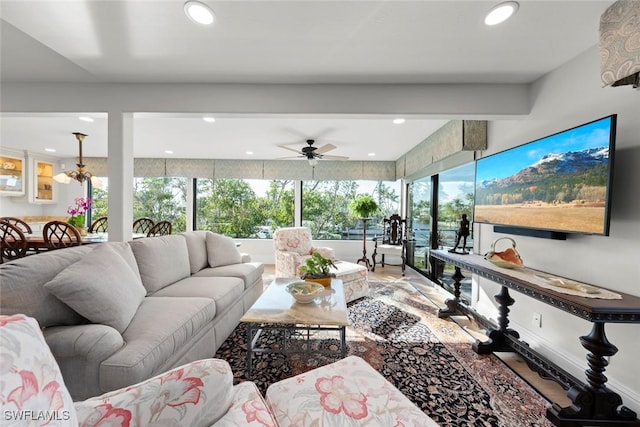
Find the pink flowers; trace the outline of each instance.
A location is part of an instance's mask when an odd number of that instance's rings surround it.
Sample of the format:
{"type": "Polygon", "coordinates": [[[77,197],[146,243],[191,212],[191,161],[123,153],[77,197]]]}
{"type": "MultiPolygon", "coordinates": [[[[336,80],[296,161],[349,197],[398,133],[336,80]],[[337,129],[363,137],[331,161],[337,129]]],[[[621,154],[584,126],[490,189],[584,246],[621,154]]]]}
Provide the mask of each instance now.
{"type": "MultiPolygon", "coordinates": [[[[13,402],[19,410],[39,409],[43,409],[51,411],[56,411],[62,408],[64,404],[62,394],[59,390],[61,385],[55,380],[51,381],[41,388],[37,378],[33,371],[22,370],[18,372],[22,381],[22,385],[10,392],[7,398],[7,402],[13,402]]],[[[41,425],[46,425],[50,422],[46,423],[41,425]]]]}
{"type": "Polygon", "coordinates": [[[336,414],[343,412],[348,416],[355,419],[364,419],[368,414],[366,403],[368,397],[356,390],[350,390],[342,376],[334,376],[330,378],[326,377],[321,377],[316,380],[315,388],[321,394],[320,401],[323,408],[328,412],[336,414]]]}
{"type": "Polygon", "coordinates": [[[245,414],[247,423],[255,421],[264,426],[269,427],[273,426],[272,418],[269,412],[262,402],[255,399],[246,401],[242,406],[242,409],[245,414]]]}
{"type": "Polygon", "coordinates": [[[88,198],[79,197],[75,199],[75,204],[68,207],[67,212],[72,217],[67,221],[71,224],[76,227],[85,227],[85,216],[87,211],[91,208],[92,204],[92,200],[88,198]]]}

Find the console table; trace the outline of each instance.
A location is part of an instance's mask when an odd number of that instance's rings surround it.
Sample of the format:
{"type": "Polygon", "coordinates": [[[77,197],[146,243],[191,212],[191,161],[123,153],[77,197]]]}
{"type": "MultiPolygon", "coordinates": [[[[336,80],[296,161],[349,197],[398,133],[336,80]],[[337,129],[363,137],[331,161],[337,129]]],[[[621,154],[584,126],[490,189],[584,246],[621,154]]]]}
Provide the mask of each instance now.
{"type": "MultiPolygon", "coordinates": [[[[607,379],[604,373],[608,362],[606,358],[615,355],[618,349],[607,340],[604,327],[606,323],[640,323],[640,297],[621,293],[621,299],[598,299],[569,295],[539,286],[514,274],[513,270],[498,267],[492,264],[479,255],[473,254],[462,255],[440,250],[432,250],[429,254],[436,259],[454,265],[456,271],[453,275],[455,290],[453,299],[447,301],[447,308],[438,313],[442,318],[466,310],[459,304],[460,282],[464,277],[461,272],[461,268],[502,285],[501,290],[495,297],[499,305],[498,327],[487,331],[489,340],[485,342],[476,341],[473,346],[474,350],[480,354],[486,354],[495,351],[515,351],[538,367],[544,368],[551,365],[544,363],[543,357],[531,350],[527,344],[519,340],[519,334],[508,327],[509,323],[508,314],[515,301],[508,293],[511,289],[593,323],[592,331],[587,335],[579,337],[581,344],[589,353],[587,357],[586,384],[574,379],[568,381],[571,385],[567,394],[573,404],[563,408],[556,404],[547,409],[547,416],[554,425],[563,427],[586,426],[640,426],[640,422],[635,413],[622,405],[622,398],[605,386],[607,379]]],[[[555,379],[559,376],[565,378],[570,376],[561,370],[551,374],[555,379]]],[[[533,269],[525,269],[535,273],[533,269]]],[[[538,272],[544,275],[548,273],[538,272]]]]}

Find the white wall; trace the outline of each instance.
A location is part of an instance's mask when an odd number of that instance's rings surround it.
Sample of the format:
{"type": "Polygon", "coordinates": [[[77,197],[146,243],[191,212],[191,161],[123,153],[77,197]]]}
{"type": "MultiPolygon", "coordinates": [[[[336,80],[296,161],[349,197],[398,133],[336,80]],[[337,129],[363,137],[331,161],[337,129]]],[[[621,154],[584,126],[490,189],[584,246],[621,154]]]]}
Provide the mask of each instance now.
{"type": "MultiPolygon", "coordinates": [[[[614,113],[618,113],[617,134],[614,169],[612,214],[610,236],[571,236],[565,241],[516,236],[518,250],[527,266],[633,295],[640,295],[640,200],[638,188],[640,181],[640,91],[629,87],[601,88],[599,76],[599,52],[594,48],[536,82],[532,88],[532,108],[530,116],[522,120],[502,120],[490,121],[488,129],[488,150],[482,154],[487,155],[614,113]]],[[[521,337],[537,350],[583,381],[587,352],[579,343],[578,336],[589,334],[591,327],[590,323],[512,291],[511,293],[516,302],[509,315],[510,327],[520,332],[521,337]],[[542,328],[533,327],[531,320],[533,312],[542,313],[542,328]]],[[[605,328],[608,340],[619,348],[618,354],[612,357],[605,373],[609,380],[608,386],[623,396],[624,404],[640,413],[640,371],[636,360],[640,351],[640,324],[607,324],[605,328]]],[[[498,285],[482,280],[477,309],[492,319],[497,319],[496,304],[492,297],[500,290],[498,285]]],[[[493,233],[493,226],[476,224],[474,239],[476,253],[487,253],[493,240],[504,235],[493,233]]]]}

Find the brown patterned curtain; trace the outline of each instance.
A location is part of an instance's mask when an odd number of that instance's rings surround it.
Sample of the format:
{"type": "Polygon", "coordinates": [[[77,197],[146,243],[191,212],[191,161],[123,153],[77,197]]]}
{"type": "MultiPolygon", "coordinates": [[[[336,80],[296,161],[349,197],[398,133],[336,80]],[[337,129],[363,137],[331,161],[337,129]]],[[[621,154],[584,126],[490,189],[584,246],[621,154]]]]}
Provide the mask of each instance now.
{"type": "Polygon", "coordinates": [[[601,79],[603,86],[616,86],[632,84],[634,88],[640,87],[640,0],[618,0],[609,7],[600,18],[600,37],[601,79]]]}

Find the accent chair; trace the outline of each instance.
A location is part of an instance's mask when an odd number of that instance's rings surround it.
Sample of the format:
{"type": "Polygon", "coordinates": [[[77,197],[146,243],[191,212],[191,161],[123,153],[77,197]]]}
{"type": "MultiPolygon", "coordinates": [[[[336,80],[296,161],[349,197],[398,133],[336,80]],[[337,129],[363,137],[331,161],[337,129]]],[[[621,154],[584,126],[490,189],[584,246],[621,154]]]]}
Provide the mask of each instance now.
{"type": "Polygon", "coordinates": [[[406,232],[406,219],[402,219],[399,214],[394,214],[383,220],[383,232],[382,236],[374,238],[374,251],[372,256],[373,266],[371,271],[375,271],[376,263],[376,256],[381,255],[381,266],[385,267],[385,256],[389,255],[400,257],[400,263],[396,264],[386,264],[393,265],[398,265],[402,267],[402,275],[405,275],[406,257],[406,245],[407,241],[406,232]]]}

